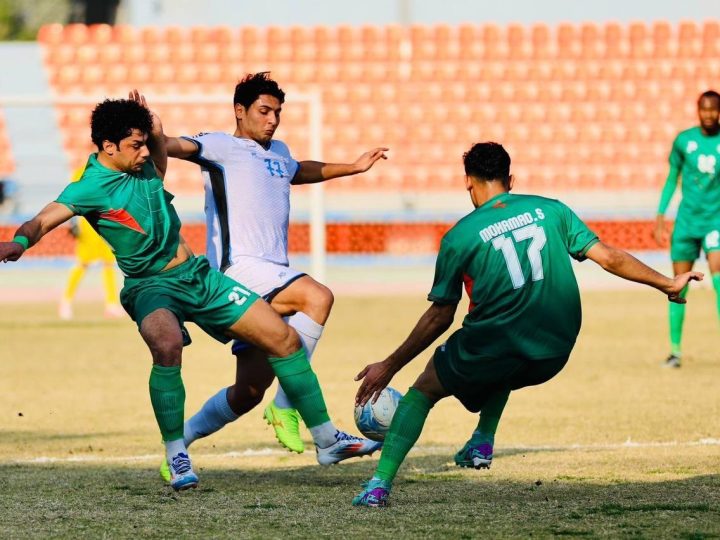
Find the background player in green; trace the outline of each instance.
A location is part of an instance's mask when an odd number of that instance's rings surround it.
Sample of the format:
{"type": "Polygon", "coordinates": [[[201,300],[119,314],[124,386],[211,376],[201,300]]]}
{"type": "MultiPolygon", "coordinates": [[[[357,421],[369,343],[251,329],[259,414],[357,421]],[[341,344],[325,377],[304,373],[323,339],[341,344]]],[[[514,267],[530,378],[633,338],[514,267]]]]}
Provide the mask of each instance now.
{"type": "MultiPolygon", "coordinates": [[[[669,159],[670,166],[659,204],[654,235],[658,245],[667,245],[667,234],[664,216],[678,183],[678,178],[682,179],[682,197],[678,210],[671,240],[671,258],[675,275],[690,271],[700,254],[700,248],[705,251],[716,297],[718,316],[720,314],[720,93],[710,90],[702,93],[698,100],[699,125],[679,133],[673,143],[669,159]]],[[[681,304],[670,304],[669,309],[669,322],[671,351],[665,362],[666,366],[679,368],[681,364],[681,345],[685,306],[681,304]]],[[[688,293],[686,289],[681,292],[682,298],[688,293]]]]}
{"type": "Polygon", "coordinates": [[[91,116],[91,137],[99,152],[90,156],[82,180],[67,186],[57,199],[18,229],[12,242],[0,242],[0,261],[17,261],[27,248],[35,244],[48,232],[75,215],[82,215],[112,247],[118,264],[126,277],[121,299],[124,308],[136,323],[152,354],[153,362],[149,383],[151,403],[162,435],[171,472],[171,486],[178,491],[198,485],[183,438],[185,392],[180,370],[183,346],[190,341],[184,326],[185,321],[193,321],[216,340],[226,343],[231,339],[244,339],[266,353],[271,367],[308,426],[315,442],[320,463],[329,453],[331,461],[371,453],[381,444],[351,436],[337,430],[329,418],[320,388],[295,330],[287,326],[275,311],[255,294],[237,282],[210,267],[206,258],[194,256],[180,235],[180,222],[171,201],[174,197],[162,187],[168,159],[161,124],[146,107],[144,98],[134,91],[130,100],[107,100],[97,105],[91,116]]]}
{"type": "MultiPolygon", "coordinates": [[[[468,410],[485,414],[487,404],[494,401],[495,427],[511,390],[543,383],[555,376],[566,364],[581,326],[581,310],[579,292],[568,254],[578,260],[591,259],[608,271],[626,279],[650,285],[664,292],[672,302],[685,302],[678,294],[690,279],[702,279],[702,274],[689,272],[672,279],[660,274],[626,253],[603,244],[569,208],[559,201],[536,196],[511,194],[510,157],[500,144],[479,142],[464,155],[466,183],[475,210],[458,222],[443,238],[437,259],[434,283],[428,298],[432,303],[403,344],[384,361],[368,365],[355,379],[364,379],[356,395],[358,405],[374,399],[400,369],[425,349],[451,325],[464,286],[470,298],[470,308],[461,328],[436,350],[423,372],[401,400],[394,416],[376,472],[352,504],[362,506],[386,506],[393,479],[401,463],[419,436],[429,411],[437,401],[450,395],[457,397],[468,410]]],[[[480,445],[471,444],[466,452],[472,461],[480,445]]]]}

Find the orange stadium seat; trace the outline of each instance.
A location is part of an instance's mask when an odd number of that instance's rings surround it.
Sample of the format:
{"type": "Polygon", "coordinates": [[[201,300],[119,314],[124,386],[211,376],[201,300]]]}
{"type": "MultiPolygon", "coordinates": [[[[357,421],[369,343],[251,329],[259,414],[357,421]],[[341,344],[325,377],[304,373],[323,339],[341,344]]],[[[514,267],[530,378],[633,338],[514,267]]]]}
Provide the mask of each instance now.
{"type": "MultiPolygon", "coordinates": [[[[326,158],[350,159],[366,144],[389,144],[396,164],[352,183],[337,183],[328,189],[445,189],[455,181],[457,158],[469,141],[492,139],[506,143],[532,185],[547,186],[560,180],[575,189],[655,188],[662,178],[670,142],[675,134],[695,121],[695,100],[699,92],[715,85],[720,66],[720,24],[716,21],[674,25],[661,21],[653,23],[560,24],[556,27],[488,24],[385,26],[250,27],[136,28],[125,26],[47,25],[37,33],[52,89],[56,94],[121,95],[132,85],[151,95],[216,95],[225,100],[220,104],[161,106],[162,117],[175,134],[210,129],[232,130],[234,116],[226,98],[239,78],[249,72],[269,69],[286,89],[290,100],[297,92],[320,91],[325,107],[323,134],[326,158]],[[558,163],[571,167],[569,175],[558,163]]],[[[78,143],[76,134],[87,132],[88,107],[58,107],[58,121],[71,157],[87,153],[86,141],[78,143]]],[[[307,150],[308,106],[290,101],[285,106],[281,131],[298,156],[307,150]]],[[[202,189],[183,168],[173,179],[174,185],[190,191],[202,189]]],[[[3,156],[4,140],[0,130],[0,164],[10,161],[3,156]]]]}

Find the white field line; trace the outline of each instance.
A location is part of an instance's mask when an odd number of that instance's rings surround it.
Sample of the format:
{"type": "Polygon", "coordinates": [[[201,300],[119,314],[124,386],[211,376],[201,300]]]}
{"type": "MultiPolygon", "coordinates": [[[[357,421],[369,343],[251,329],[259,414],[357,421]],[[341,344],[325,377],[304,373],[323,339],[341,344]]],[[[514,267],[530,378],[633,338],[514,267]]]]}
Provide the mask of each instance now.
{"type": "MultiPolygon", "coordinates": [[[[500,455],[505,451],[519,452],[548,451],[574,451],[620,449],[634,449],[672,447],[720,446],[720,439],[706,438],[695,441],[680,442],[676,441],[662,442],[635,442],[629,439],[623,443],[611,444],[588,445],[576,444],[561,446],[513,446],[496,448],[500,455]]],[[[75,463],[151,462],[161,460],[161,454],[147,454],[135,456],[108,456],[86,455],[67,457],[39,457],[28,459],[10,460],[5,463],[20,464],[75,463]]],[[[255,457],[289,456],[288,451],[279,449],[263,448],[229,452],[218,454],[193,454],[193,459],[216,460],[255,457]]],[[[412,449],[413,453],[429,455],[450,455],[457,450],[455,446],[417,446],[412,449]]]]}

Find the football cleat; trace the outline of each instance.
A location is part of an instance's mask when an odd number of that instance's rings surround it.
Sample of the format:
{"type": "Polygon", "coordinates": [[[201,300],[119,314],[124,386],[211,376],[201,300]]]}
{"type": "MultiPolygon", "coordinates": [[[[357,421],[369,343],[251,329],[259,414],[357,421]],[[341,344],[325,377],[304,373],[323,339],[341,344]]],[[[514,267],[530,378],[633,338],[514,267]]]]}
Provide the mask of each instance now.
{"type": "Polygon", "coordinates": [[[115,303],[111,304],[106,304],[104,312],[104,317],[109,319],[120,318],[124,316],[125,312],[123,308],[118,304],[115,303]]]}
{"type": "Polygon", "coordinates": [[[273,427],[276,437],[280,444],[292,452],[303,453],[305,448],[299,433],[299,424],[300,416],[296,409],[290,408],[279,408],[272,402],[265,408],[263,416],[267,423],[273,427]]]}
{"type": "Polygon", "coordinates": [[[456,453],[454,459],[457,466],[478,469],[489,469],[491,465],[493,457],[493,446],[488,443],[483,443],[476,445],[469,440],[461,450],[456,453]]]}
{"type": "Polygon", "coordinates": [[[159,469],[159,473],[161,477],[164,482],[169,484],[172,479],[169,466],[166,458],[163,458],[161,465],[159,469]]]}
{"type": "Polygon", "coordinates": [[[71,320],[73,317],[73,310],[71,302],[66,300],[62,300],[59,304],[58,309],[58,314],[60,319],[65,320],[71,320]]]}
{"type": "Polygon", "coordinates": [[[337,431],[335,435],[337,441],[330,446],[325,448],[320,448],[316,446],[317,458],[320,465],[331,465],[350,458],[370,455],[377,450],[381,448],[383,443],[350,435],[341,431],[337,431]]]}
{"type": "Polygon", "coordinates": [[[679,368],[681,367],[681,360],[680,356],[674,354],[670,354],[662,364],[664,367],[679,368]]]}
{"type": "Polygon", "coordinates": [[[390,483],[380,479],[374,478],[363,484],[363,491],[352,499],[352,506],[381,507],[387,507],[391,487],[390,483]]]}
{"type": "Polygon", "coordinates": [[[197,487],[199,480],[197,476],[192,469],[191,461],[188,455],[184,453],[178,453],[173,457],[169,467],[171,475],[170,486],[176,491],[181,491],[197,487]]]}

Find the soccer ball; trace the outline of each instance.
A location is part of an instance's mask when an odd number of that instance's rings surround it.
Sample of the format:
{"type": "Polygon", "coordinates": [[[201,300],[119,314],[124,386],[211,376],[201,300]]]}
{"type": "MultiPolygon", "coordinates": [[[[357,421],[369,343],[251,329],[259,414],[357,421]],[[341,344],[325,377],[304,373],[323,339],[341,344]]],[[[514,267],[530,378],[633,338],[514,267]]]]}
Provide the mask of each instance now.
{"type": "Polygon", "coordinates": [[[354,414],[356,424],[361,433],[372,440],[383,441],[388,430],[399,401],[402,397],[402,394],[393,388],[388,387],[383,389],[375,403],[370,400],[363,406],[356,406],[354,414]]]}

